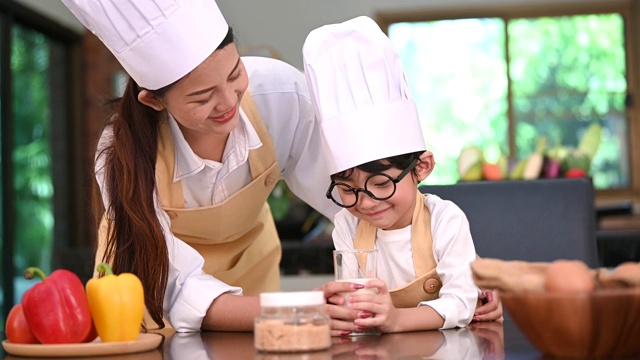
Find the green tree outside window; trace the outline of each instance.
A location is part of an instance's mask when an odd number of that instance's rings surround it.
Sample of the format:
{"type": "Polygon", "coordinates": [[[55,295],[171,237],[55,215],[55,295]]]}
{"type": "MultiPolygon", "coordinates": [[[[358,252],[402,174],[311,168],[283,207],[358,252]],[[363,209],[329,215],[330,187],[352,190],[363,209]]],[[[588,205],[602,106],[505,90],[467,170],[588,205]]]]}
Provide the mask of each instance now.
{"type": "Polygon", "coordinates": [[[512,160],[523,159],[535,151],[541,137],[545,139],[550,147],[561,146],[576,147],[590,125],[595,123],[603,127],[600,145],[591,165],[591,176],[597,189],[625,188],[630,184],[628,129],[628,118],[625,107],[627,89],[625,56],[624,21],[620,13],[516,19],[486,18],[435,21],[391,24],[388,35],[401,53],[422,121],[427,145],[435,154],[437,166],[427,183],[452,184],[459,180],[456,161],[462,149],[469,146],[480,146],[490,161],[496,161],[501,153],[506,153],[512,160]]]}

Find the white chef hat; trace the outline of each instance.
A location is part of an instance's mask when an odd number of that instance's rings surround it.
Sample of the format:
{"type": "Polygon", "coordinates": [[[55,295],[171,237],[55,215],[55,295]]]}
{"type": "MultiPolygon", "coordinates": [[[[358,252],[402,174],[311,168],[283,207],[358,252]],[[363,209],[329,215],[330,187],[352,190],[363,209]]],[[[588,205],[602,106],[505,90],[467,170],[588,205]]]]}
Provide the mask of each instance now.
{"type": "Polygon", "coordinates": [[[214,0],[62,0],[79,21],[100,39],[113,54],[128,73],[141,87],[152,90],[159,89],[180,79],[198,66],[218,47],[228,32],[228,25],[214,0]]]}
{"type": "Polygon", "coordinates": [[[327,25],[314,30],[309,34],[303,46],[304,68],[320,127],[329,174],[334,174],[370,161],[426,149],[418,115],[399,56],[389,39],[372,19],[362,16],[339,24],[327,25]]]}

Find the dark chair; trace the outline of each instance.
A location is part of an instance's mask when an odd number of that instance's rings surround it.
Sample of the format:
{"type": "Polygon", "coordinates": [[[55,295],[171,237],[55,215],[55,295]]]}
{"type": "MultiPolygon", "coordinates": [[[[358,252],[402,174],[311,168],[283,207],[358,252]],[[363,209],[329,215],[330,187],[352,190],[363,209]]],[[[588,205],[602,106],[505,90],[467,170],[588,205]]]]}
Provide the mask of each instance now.
{"type": "Polygon", "coordinates": [[[435,194],[444,199],[453,201],[464,211],[468,219],[477,254],[482,257],[509,260],[540,261],[552,261],[556,259],[575,259],[584,261],[589,267],[598,267],[596,235],[596,218],[594,206],[594,191],[590,179],[580,179],[551,179],[512,181],[463,182],[452,185],[424,185],[419,188],[421,192],[435,194]]]}
{"type": "Polygon", "coordinates": [[[598,251],[600,263],[603,267],[615,267],[625,262],[640,262],[640,217],[634,214],[634,203],[628,200],[611,204],[601,205],[596,208],[597,220],[597,237],[598,251]]]}

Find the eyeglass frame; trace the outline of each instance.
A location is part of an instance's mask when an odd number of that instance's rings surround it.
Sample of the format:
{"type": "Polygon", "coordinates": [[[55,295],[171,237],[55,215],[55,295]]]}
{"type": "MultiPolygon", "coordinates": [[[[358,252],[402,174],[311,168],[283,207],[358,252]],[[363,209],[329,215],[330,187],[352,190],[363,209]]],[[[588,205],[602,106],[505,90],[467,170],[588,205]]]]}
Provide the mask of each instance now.
{"type": "Polygon", "coordinates": [[[391,178],[388,174],[380,173],[373,174],[366,179],[364,183],[365,188],[355,188],[345,183],[332,181],[326,193],[326,197],[331,200],[337,205],[343,208],[350,208],[355,206],[359,201],[358,194],[361,192],[373,199],[379,201],[389,200],[395,193],[399,182],[416,167],[419,161],[419,158],[415,158],[395,179],[391,178]],[[369,190],[365,189],[369,180],[375,176],[386,176],[393,183],[394,189],[390,195],[383,198],[379,198],[374,195],[369,190]],[[355,202],[351,205],[348,206],[338,202],[332,195],[332,191],[338,184],[346,187],[355,194],[355,202]]]}

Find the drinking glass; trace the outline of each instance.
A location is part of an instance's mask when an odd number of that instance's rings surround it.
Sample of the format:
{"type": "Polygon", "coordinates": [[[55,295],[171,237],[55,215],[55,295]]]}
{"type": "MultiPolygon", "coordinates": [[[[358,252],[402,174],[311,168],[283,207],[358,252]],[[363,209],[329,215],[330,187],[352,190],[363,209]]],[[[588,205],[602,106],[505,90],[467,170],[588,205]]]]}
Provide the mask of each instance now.
{"type": "MultiPolygon", "coordinates": [[[[350,282],[364,285],[366,282],[377,278],[377,261],[378,249],[350,249],[346,250],[333,250],[335,280],[341,282],[350,282]]],[[[369,293],[376,294],[378,289],[372,288],[365,288],[350,292],[342,292],[337,294],[343,296],[345,300],[344,306],[346,307],[348,303],[348,296],[352,294],[361,293],[369,293]]],[[[363,331],[355,331],[350,334],[355,336],[360,335],[375,335],[380,333],[376,328],[371,328],[363,331]]]]}

